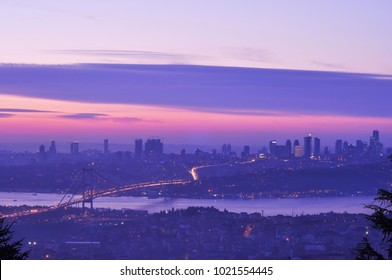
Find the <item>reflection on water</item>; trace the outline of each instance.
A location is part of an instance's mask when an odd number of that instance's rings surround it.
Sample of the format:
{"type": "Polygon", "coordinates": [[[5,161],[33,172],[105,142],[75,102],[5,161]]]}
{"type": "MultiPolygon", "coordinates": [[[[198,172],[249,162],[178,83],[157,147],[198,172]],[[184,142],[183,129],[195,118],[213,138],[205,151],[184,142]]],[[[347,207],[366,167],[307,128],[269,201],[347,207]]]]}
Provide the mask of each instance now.
{"type": "MultiPolygon", "coordinates": [[[[217,200],[209,199],[163,199],[165,198],[150,199],[143,197],[102,197],[94,200],[94,207],[101,208],[146,210],[151,213],[175,209],[181,209],[193,206],[214,207],[221,210],[226,209],[231,212],[243,212],[252,213],[257,212],[262,213],[266,216],[279,215],[277,214],[288,215],[315,214],[333,211],[339,213],[367,213],[368,210],[363,207],[364,204],[368,204],[373,202],[374,197],[366,196],[364,197],[343,197],[301,198],[279,199],[279,198],[247,200],[237,199],[221,199],[217,200]]],[[[50,206],[58,203],[62,199],[63,195],[59,194],[52,194],[14,193],[0,192],[0,205],[7,206],[18,206],[22,205],[37,206],[50,206]]]]}

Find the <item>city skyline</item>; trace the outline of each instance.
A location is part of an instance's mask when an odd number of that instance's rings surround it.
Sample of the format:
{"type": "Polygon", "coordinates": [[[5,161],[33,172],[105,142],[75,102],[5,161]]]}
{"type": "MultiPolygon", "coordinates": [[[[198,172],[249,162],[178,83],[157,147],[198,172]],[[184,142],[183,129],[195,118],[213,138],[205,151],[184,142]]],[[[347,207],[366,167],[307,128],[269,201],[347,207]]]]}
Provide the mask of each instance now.
{"type": "Polygon", "coordinates": [[[192,144],[169,144],[159,137],[137,138],[131,140],[127,143],[113,143],[107,138],[103,139],[103,144],[96,142],[92,143],[86,142],[81,142],[82,149],[79,149],[79,141],[62,142],[62,141],[57,142],[60,147],[56,147],[56,140],[47,141],[40,144],[36,143],[25,143],[26,147],[21,143],[0,143],[0,151],[11,151],[16,152],[20,151],[46,153],[50,155],[56,154],[56,152],[65,153],[78,154],[79,152],[95,150],[101,151],[106,155],[111,153],[123,151],[131,151],[136,158],[140,158],[151,151],[155,154],[172,153],[176,154],[191,153],[199,151],[216,153],[222,148],[222,155],[229,154],[233,151],[238,156],[262,153],[267,150],[269,154],[274,157],[278,155],[278,158],[297,157],[305,157],[325,155],[328,154],[340,155],[344,148],[347,153],[349,149],[355,149],[357,153],[364,154],[370,149],[379,154],[388,154],[392,148],[391,146],[385,145],[380,137],[380,131],[374,129],[368,139],[363,138],[352,141],[341,137],[335,138],[334,143],[324,143],[321,138],[316,135],[309,134],[304,136],[302,140],[298,137],[281,141],[274,139],[269,141],[269,143],[260,143],[256,145],[250,145],[245,143],[234,145],[230,142],[222,144],[206,144],[202,145],[192,144]],[[162,148],[165,143],[165,149],[162,148]],[[113,151],[110,148],[115,147],[113,151]]]}

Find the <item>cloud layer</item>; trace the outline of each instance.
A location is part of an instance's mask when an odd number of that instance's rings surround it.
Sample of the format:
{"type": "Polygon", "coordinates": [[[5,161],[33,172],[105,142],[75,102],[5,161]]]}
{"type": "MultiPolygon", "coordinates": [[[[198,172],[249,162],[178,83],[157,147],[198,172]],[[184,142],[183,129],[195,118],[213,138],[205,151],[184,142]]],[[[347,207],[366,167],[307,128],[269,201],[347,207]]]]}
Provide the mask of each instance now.
{"type": "Polygon", "coordinates": [[[193,60],[201,58],[200,56],[194,55],[189,55],[180,53],[168,52],[147,51],[131,50],[52,50],[50,51],[44,51],[45,53],[75,56],[82,56],[99,58],[108,60],[113,59],[120,59],[124,62],[139,61],[157,61],[165,63],[188,63],[193,60]]]}
{"type": "MultiPolygon", "coordinates": [[[[0,65],[0,93],[59,100],[101,103],[131,104],[164,106],[212,112],[234,114],[253,114],[262,115],[266,112],[285,112],[289,114],[345,115],[375,117],[392,117],[392,111],[389,104],[392,104],[392,81],[390,76],[380,76],[365,74],[330,72],[240,68],[176,65],[135,65],[101,64],[83,64],[66,66],[16,65],[0,65]]],[[[96,114],[78,114],[67,118],[93,118],[100,116],[96,114]]]]}
{"type": "Polygon", "coordinates": [[[96,119],[104,116],[108,116],[107,114],[95,113],[79,113],[75,114],[65,115],[60,116],[61,118],[74,119],[96,119]]]}
{"type": "Polygon", "coordinates": [[[4,113],[0,113],[0,118],[8,118],[13,116],[13,114],[4,113]]]}
{"type": "Polygon", "coordinates": [[[0,108],[0,112],[4,112],[21,113],[59,113],[56,111],[38,110],[33,109],[17,108],[0,108]]]}

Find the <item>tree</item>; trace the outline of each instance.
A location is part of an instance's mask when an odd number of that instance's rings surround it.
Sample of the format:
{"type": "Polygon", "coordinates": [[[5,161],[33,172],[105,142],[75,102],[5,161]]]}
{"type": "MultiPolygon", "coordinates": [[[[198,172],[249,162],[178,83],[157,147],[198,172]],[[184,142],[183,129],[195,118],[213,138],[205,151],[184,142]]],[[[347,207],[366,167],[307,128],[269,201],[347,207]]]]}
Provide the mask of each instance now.
{"type": "MultiPolygon", "coordinates": [[[[354,250],[356,254],[356,259],[379,260],[385,259],[392,260],[392,192],[382,189],[378,190],[378,196],[375,198],[376,204],[365,205],[366,208],[373,210],[373,214],[365,216],[371,223],[373,228],[381,232],[382,236],[382,242],[386,247],[386,253],[385,255],[378,251],[373,248],[369,241],[366,237],[360,242],[354,250]]],[[[388,157],[392,162],[392,154],[388,157]]]]}
{"type": "Polygon", "coordinates": [[[0,259],[3,260],[22,260],[27,258],[29,253],[28,251],[24,252],[21,251],[21,250],[23,239],[15,241],[13,241],[12,242],[14,233],[11,229],[14,223],[9,224],[5,226],[5,220],[4,219],[0,219],[0,259]]]}

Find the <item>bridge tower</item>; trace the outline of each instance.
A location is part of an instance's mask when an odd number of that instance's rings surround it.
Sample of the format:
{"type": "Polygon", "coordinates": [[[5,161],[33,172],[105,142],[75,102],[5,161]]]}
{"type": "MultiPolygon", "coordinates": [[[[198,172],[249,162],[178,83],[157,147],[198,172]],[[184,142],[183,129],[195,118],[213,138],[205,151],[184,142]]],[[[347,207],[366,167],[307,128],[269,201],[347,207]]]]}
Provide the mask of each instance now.
{"type": "Polygon", "coordinates": [[[86,208],[86,204],[90,204],[90,209],[93,210],[93,195],[94,193],[91,184],[87,181],[88,175],[94,170],[90,168],[83,168],[82,172],[82,189],[83,199],[82,206],[83,212],[86,208]]]}

